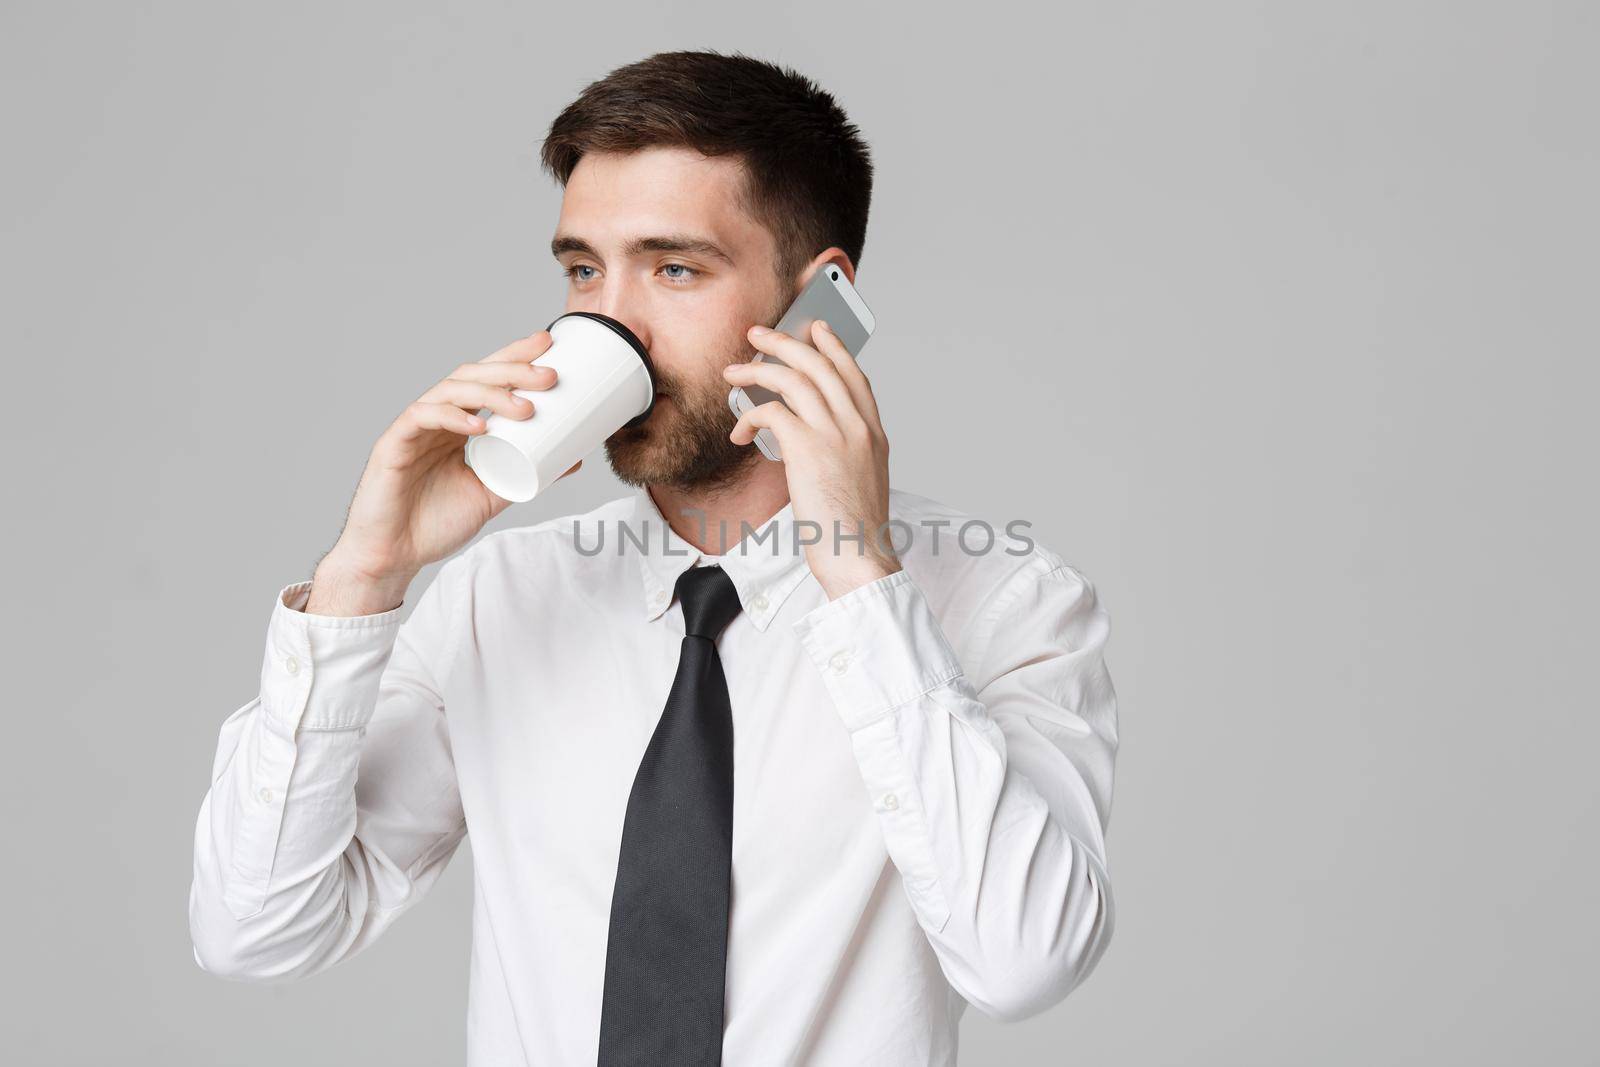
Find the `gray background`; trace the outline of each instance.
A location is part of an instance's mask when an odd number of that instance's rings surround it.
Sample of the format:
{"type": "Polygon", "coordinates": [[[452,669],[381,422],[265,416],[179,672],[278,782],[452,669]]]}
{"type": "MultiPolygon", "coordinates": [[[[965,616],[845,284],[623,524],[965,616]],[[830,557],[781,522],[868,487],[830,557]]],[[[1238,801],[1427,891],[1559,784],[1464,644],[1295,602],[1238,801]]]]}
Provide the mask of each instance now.
{"type": "MultiPolygon", "coordinates": [[[[6,708],[5,1047],[23,1063],[452,1063],[462,1061],[472,860],[462,851],[429,900],[365,955],[296,987],[239,986],[204,975],[191,959],[185,911],[193,827],[222,719],[254,695],[272,598],[332,545],[371,443],[400,408],[454,366],[541,326],[561,308],[562,285],[547,249],[560,193],[536,168],[537,140],[562,104],[612,67],[670,47],[739,49],[794,65],[834,91],[873,144],[879,177],[859,283],[883,327],[865,357],[894,447],[894,483],[981,514],[1019,518],[1095,581],[1111,611],[1123,744],[1108,844],[1119,926],[1099,970],[1060,1007],[1009,1027],[967,1014],[964,1063],[1595,1063],[1596,839],[1594,388],[1597,209],[1597,6],[1536,4],[1004,5],[986,2],[958,21],[920,7],[703,5],[297,6],[7,4],[0,22],[0,213],[9,468],[6,708]]],[[[622,492],[598,452],[580,475],[500,517],[495,528],[582,510],[622,492]]]]}

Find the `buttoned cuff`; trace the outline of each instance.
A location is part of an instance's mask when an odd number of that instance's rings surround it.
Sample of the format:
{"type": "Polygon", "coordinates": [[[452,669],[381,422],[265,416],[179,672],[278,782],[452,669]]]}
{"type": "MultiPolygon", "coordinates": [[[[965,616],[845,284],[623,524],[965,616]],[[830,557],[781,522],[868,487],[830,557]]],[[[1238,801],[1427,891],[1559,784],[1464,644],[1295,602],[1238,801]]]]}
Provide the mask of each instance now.
{"type": "Polygon", "coordinates": [[[400,606],[377,614],[345,617],[314,615],[303,612],[313,583],[309,580],[284,586],[276,600],[269,625],[261,679],[262,700],[270,721],[287,738],[298,729],[337,730],[364,727],[374,714],[382,674],[392,653],[400,625],[400,606]]]}
{"type": "Polygon", "coordinates": [[[948,682],[962,673],[961,665],[922,592],[908,572],[902,570],[866,584],[808,613],[792,625],[820,674],[844,723],[852,732],[925,693],[948,682]]]}

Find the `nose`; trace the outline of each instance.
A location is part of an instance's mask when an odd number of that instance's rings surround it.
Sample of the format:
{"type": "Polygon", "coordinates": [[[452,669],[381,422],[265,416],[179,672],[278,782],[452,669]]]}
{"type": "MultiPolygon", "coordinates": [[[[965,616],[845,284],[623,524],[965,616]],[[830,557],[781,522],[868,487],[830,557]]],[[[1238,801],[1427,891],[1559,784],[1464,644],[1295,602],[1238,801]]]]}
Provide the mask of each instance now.
{"type": "Polygon", "coordinates": [[[600,312],[621,323],[633,333],[647,352],[651,350],[651,340],[649,330],[644,324],[644,320],[639,316],[625,312],[619,313],[615,310],[606,310],[600,312]]]}
{"type": "Polygon", "coordinates": [[[602,284],[601,292],[591,297],[592,306],[577,308],[573,310],[589,310],[602,314],[623,324],[636,336],[647,351],[652,347],[648,326],[648,317],[645,313],[640,295],[630,289],[627,284],[607,279],[602,284]]]}

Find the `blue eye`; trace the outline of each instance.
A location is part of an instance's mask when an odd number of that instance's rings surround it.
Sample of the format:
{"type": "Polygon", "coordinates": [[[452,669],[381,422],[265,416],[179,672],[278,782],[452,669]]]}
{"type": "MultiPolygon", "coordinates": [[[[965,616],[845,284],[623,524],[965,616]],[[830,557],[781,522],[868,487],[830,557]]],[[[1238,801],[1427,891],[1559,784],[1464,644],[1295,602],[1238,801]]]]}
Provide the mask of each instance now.
{"type": "MultiPolygon", "coordinates": [[[[685,284],[700,276],[701,272],[697,270],[678,263],[670,263],[664,265],[661,269],[667,271],[674,269],[683,272],[678,274],[668,274],[668,279],[677,284],[685,284]]],[[[595,271],[592,266],[579,264],[565,269],[561,272],[564,278],[581,282],[592,280],[592,275],[579,273],[585,271],[595,271]]]]}

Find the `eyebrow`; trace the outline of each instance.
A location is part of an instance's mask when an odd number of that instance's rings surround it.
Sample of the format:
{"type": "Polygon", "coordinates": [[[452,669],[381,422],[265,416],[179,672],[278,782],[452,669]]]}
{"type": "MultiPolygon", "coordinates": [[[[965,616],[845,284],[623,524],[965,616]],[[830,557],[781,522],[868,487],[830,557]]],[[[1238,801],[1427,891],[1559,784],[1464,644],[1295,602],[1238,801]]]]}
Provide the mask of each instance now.
{"type": "MultiPolygon", "coordinates": [[[[649,252],[672,252],[703,255],[719,259],[733,266],[733,258],[710,240],[690,234],[674,234],[638,237],[632,239],[623,246],[622,252],[625,257],[633,257],[649,252]]],[[[585,253],[599,259],[603,258],[593,246],[583,238],[566,234],[558,234],[551,242],[552,255],[558,257],[569,252],[585,253]]]]}

